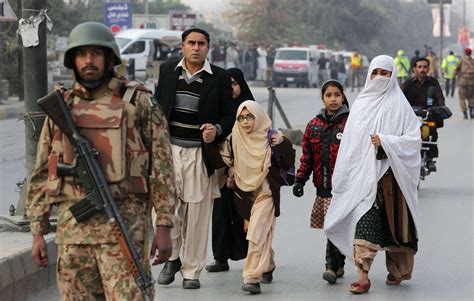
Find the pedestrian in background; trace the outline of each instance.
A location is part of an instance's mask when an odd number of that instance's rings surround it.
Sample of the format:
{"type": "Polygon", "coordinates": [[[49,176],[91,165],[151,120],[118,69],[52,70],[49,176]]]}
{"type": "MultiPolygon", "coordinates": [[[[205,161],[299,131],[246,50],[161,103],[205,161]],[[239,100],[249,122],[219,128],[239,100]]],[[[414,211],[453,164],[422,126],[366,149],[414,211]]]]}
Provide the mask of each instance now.
{"type": "Polygon", "coordinates": [[[356,79],[357,81],[357,88],[360,93],[360,89],[362,77],[362,57],[360,53],[359,53],[357,49],[355,49],[352,54],[350,58],[350,73],[351,85],[352,87],[351,92],[354,92],[354,90],[356,79]]]}
{"type": "Polygon", "coordinates": [[[208,154],[202,146],[203,142],[216,144],[224,140],[230,131],[235,119],[233,113],[231,80],[227,71],[209,63],[206,59],[209,49],[210,37],[208,32],[197,27],[182,32],[182,44],[183,58],[179,61],[163,63],[160,67],[159,79],[155,96],[168,119],[171,139],[171,147],[175,172],[174,182],[178,192],[178,203],[174,218],[175,222],[171,232],[173,248],[170,258],[164,266],[158,278],[158,284],[170,285],[175,279],[175,273],[180,271],[183,278],[182,288],[187,289],[200,289],[200,274],[206,263],[209,226],[213,199],[219,197],[219,189],[216,175],[209,161],[208,154]],[[204,139],[200,131],[205,131],[204,139]]]}
{"type": "Polygon", "coordinates": [[[239,59],[239,54],[234,43],[229,43],[228,47],[226,49],[226,67],[227,69],[231,68],[235,68],[237,66],[239,59]]]}
{"type": "Polygon", "coordinates": [[[427,75],[436,79],[437,79],[439,75],[438,68],[438,63],[439,61],[437,56],[431,48],[428,49],[428,55],[427,53],[426,59],[428,59],[429,63],[429,69],[427,75]]]}
{"type": "Polygon", "coordinates": [[[336,57],[335,55],[331,55],[330,62],[329,61],[330,78],[338,80],[338,70],[339,66],[337,60],[336,62],[336,57]]]}
{"type": "Polygon", "coordinates": [[[414,52],[414,56],[411,58],[410,63],[410,77],[414,76],[414,70],[416,61],[420,58],[420,52],[417,48],[414,52]]]}
{"type": "Polygon", "coordinates": [[[396,68],[397,68],[397,80],[399,85],[400,85],[407,79],[410,74],[410,63],[408,57],[406,56],[404,51],[400,49],[399,51],[398,49],[397,55],[394,60],[396,68]]]}
{"type": "Polygon", "coordinates": [[[257,77],[256,79],[260,81],[266,81],[267,79],[267,52],[266,48],[264,44],[260,44],[258,48],[257,49],[258,54],[257,65],[257,77]]]}
{"type": "Polygon", "coordinates": [[[464,119],[468,119],[468,115],[467,112],[469,107],[469,115],[471,119],[474,119],[474,61],[471,55],[472,53],[471,48],[464,48],[464,55],[461,60],[456,70],[456,73],[459,74],[458,89],[459,101],[460,107],[464,117],[464,119]]]}
{"type": "Polygon", "coordinates": [[[450,51],[448,56],[447,57],[443,59],[441,67],[442,69],[443,76],[445,80],[445,88],[446,96],[449,96],[451,91],[451,97],[454,97],[456,81],[455,71],[460,61],[458,57],[455,56],[453,51],[450,51]]]}
{"type": "MultiPolygon", "coordinates": [[[[75,81],[71,90],[61,90],[77,127],[98,153],[97,158],[130,236],[141,258],[146,273],[151,276],[147,246],[148,230],[151,225],[151,218],[146,208],[154,206],[156,214],[155,242],[152,246],[152,256],[158,251],[155,263],[166,261],[171,254],[170,230],[173,225],[173,211],[176,197],[173,180],[173,164],[166,118],[149,91],[145,87],[118,77],[112,66],[121,64],[119,48],[111,31],[101,23],[87,22],[78,25],[71,31],[64,59],[64,67],[74,70],[75,81]]],[[[29,182],[27,202],[26,206],[33,237],[32,257],[38,266],[46,267],[49,263],[44,235],[50,231],[49,219],[54,205],[57,210],[57,227],[55,240],[58,247],[58,253],[56,277],[60,294],[64,300],[143,300],[126,257],[123,253],[105,212],[98,212],[82,222],[77,222],[70,211],[71,207],[87,197],[84,187],[76,175],[58,175],[59,163],[75,165],[76,156],[71,143],[48,116],[39,137],[35,167],[29,182]]],[[[154,290],[150,289],[148,298],[153,299],[154,290]]]]}
{"type": "MultiPolygon", "coordinates": [[[[293,194],[298,197],[302,196],[304,192],[303,187],[308,180],[310,175],[313,174],[313,183],[316,188],[316,197],[311,214],[311,228],[322,229],[324,225],[324,219],[332,198],[331,189],[332,189],[331,180],[336,160],[340,142],[343,136],[344,127],[349,113],[348,103],[344,93],[342,84],[335,80],[331,79],[324,83],[321,89],[321,97],[323,101],[324,107],[317,116],[310,121],[307,126],[302,141],[302,156],[300,160],[301,164],[296,174],[296,179],[293,188],[293,194]]],[[[323,279],[332,284],[337,282],[337,278],[344,276],[344,265],[345,257],[330,240],[327,240],[326,249],[326,262],[325,266],[326,270],[323,274],[323,279]]]]}
{"type": "Polygon", "coordinates": [[[347,75],[346,64],[344,56],[342,55],[343,54],[339,55],[337,62],[338,64],[338,79],[340,83],[344,86],[348,86],[348,79],[347,81],[348,76],[347,75]]]}
{"type": "Polygon", "coordinates": [[[333,176],[332,200],[326,216],[324,228],[328,237],[345,256],[352,256],[358,272],[358,280],[350,285],[350,293],[361,294],[369,291],[371,284],[368,274],[378,250],[386,250],[387,285],[399,285],[401,281],[411,279],[418,238],[418,195],[417,190],[421,161],[420,153],[421,141],[418,119],[397,83],[396,67],[392,58],[385,55],[374,57],[370,65],[365,87],[353,104],[343,135],[333,176]]]}
{"type": "Polygon", "coordinates": [[[229,168],[229,176],[227,184],[239,196],[236,202],[240,213],[248,222],[247,234],[248,246],[247,258],[243,270],[244,283],[241,290],[254,294],[261,293],[260,283],[271,283],[273,279],[273,272],[275,268],[274,253],[272,244],[275,228],[276,217],[280,215],[280,187],[282,183],[279,166],[288,170],[294,163],[294,153],[291,142],[278,131],[273,132],[269,138],[269,132],[271,128],[271,120],[260,105],[254,101],[244,101],[237,110],[236,119],[232,132],[221,146],[221,155],[224,162],[229,168]],[[281,156],[278,164],[273,156],[271,147],[276,148],[281,156]]]}
{"type": "Polygon", "coordinates": [[[320,85],[322,85],[327,79],[328,74],[327,73],[327,66],[329,61],[328,58],[326,58],[324,53],[321,53],[321,54],[317,61],[318,69],[318,80],[320,85]]]}
{"type": "MultiPolygon", "coordinates": [[[[246,258],[248,245],[246,238],[246,233],[244,230],[244,223],[243,219],[238,213],[231,195],[231,191],[225,184],[227,179],[228,171],[223,169],[219,173],[219,184],[221,197],[214,200],[212,216],[212,244],[213,256],[215,261],[211,264],[206,266],[206,270],[210,272],[219,272],[229,270],[228,260],[240,260],[246,258]]],[[[237,68],[228,69],[231,76],[232,91],[233,104],[236,112],[241,103],[247,100],[255,100],[241,70],[237,68]]]]}

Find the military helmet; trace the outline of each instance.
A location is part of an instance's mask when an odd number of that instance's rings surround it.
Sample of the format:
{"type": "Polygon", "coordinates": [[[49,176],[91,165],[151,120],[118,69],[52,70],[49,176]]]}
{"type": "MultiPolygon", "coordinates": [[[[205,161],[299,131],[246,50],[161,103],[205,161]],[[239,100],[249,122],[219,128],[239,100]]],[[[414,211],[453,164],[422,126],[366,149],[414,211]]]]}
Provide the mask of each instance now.
{"type": "Polygon", "coordinates": [[[74,49],[78,47],[90,45],[96,45],[105,47],[110,49],[114,56],[114,65],[120,65],[121,63],[119,48],[113,34],[104,24],[96,22],[86,22],[78,25],[71,31],[68,40],[68,47],[65,54],[64,61],[64,66],[70,69],[75,69],[74,56],[74,49]]]}

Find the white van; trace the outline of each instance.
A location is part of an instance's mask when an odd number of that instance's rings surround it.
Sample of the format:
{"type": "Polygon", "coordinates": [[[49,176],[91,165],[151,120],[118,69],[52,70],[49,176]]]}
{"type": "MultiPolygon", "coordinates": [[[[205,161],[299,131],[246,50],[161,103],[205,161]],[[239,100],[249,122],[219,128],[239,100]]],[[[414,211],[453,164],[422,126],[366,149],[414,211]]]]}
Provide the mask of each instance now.
{"type": "Polygon", "coordinates": [[[310,87],[311,86],[316,87],[318,78],[317,75],[318,70],[317,65],[318,53],[317,49],[314,49],[306,47],[285,47],[277,49],[273,66],[272,80],[274,85],[278,87],[282,84],[285,88],[290,84],[296,84],[297,87],[302,86],[310,87]]]}
{"type": "Polygon", "coordinates": [[[181,37],[182,31],[176,31],[160,29],[129,29],[120,32],[115,36],[118,46],[119,46],[122,59],[127,60],[133,58],[135,65],[135,77],[142,80],[146,79],[145,73],[146,71],[147,65],[151,65],[155,61],[165,61],[168,57],[181,49],[181,37]]]}

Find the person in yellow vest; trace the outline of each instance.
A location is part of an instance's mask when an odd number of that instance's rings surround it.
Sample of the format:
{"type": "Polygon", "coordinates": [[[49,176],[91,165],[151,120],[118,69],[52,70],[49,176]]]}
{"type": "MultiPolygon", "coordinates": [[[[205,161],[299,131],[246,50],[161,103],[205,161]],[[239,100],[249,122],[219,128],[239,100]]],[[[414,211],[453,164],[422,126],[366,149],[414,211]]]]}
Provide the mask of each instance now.
{"type": "Polygon", "coordinates": [[[451,97],[454,97],[456,81],[455,70],[460,61],[459,58],[454,55],[453,51],[450,51],[448,56],[447,57],[443,59],[441,67],[442,69],[443,76],[445,80],[445,86],[446,96],[450,96],[449,95],[451,91],[451,97]]]}
{"type": "Polygon", "coordinates": [[[352,87],[351,92],[353,92],[354,91],[355,81],[357,78],[357,87],[359,92],[360,92],[362,69],[362,57],[360,53],[359,53],[357,49],[356,48],[350,58],[350,71],[351,85],[352,87]]]}
{"type": "Polygon", "coordinates": [[[397,55],[394,60],[395,65],[397,70],[397,80],[399,84],[399,85],[407,79],[409,75],[410,62],[404,51],[400,49],[397,54],[397,55]]]}

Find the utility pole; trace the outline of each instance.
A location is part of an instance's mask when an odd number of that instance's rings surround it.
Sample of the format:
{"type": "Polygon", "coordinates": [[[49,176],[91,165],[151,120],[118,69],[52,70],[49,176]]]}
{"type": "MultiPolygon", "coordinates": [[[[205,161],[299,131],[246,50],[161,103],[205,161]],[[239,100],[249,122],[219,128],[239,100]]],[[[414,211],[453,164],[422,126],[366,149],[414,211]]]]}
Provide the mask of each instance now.
{"type": "MultiPolygon", "coordinates": [[[[47,94],[47,54],[46,31],[46,19],[39,24],[38,32],[39,44],[32,47],[23,47],[23,59],[25,107],[25,113],[24,117],[25,125],[26,147],[26,175],[27,181],[24,183],[17,208],[17,214],[24,215],[25,211],[26,195],[26,189],[29,179],[34,168],[36,157],[36,148],[39,136],[44,120],[44,114],[38,105],[36,101],[47,94]]],[[[40,11],[47,8],[47,0],[22,0],[22,10],[21,14],[23,19],[27,19],[31,16],[35,17],[39,15],[40,11]]]]}
{"type": "Polygon", "coordinates": [[[439,58],[438,62],[439,66],[436,67],[440,68],[437,70],[441,70],[441,66],[443,58],[443,52],[444,44],[443,46],[444,30],[444,5],[443,0],[439,0],[440,2],[439,7],[440,5],[440,47],[439,58]]]}
{"type": "MultiPolygon", "coordinates": [[[[3,33],[3,23],[4,22],[0,21],[0,66],[2,66],[2,70],[0,70],[0,87],[4,88],[3,87],[3,82],[2,82],[4,75],[4,39],[2,35],[3,33]]],[[[4,99],[3,98],[4,91],[0,91],[0,104],[3,104],[4,99]]],[[[0,7],[0,13],[4,14],[3,13],[3,7],[4,6],[0,7]]]]}
{"type": "MultiPolygon", "coordinates": [[[[19,101],[23,101],[25,97],[24,92],[24,86],[23,65],[23,53],[20,47],[19,47],[17,51],[18,67],[18,89],[19,101]]],[[[22,9],[22,1],[18,1],[17,8],[17,16],[21,15],[22,9]]],[[[22,45],[21,35],[17,35],[18,43],[18,45],[22,45]]]]}
{"type": "Polygon", "coordinates": [[[463,0],[463,26],[466,26],[466,0],[463,0]]]}

